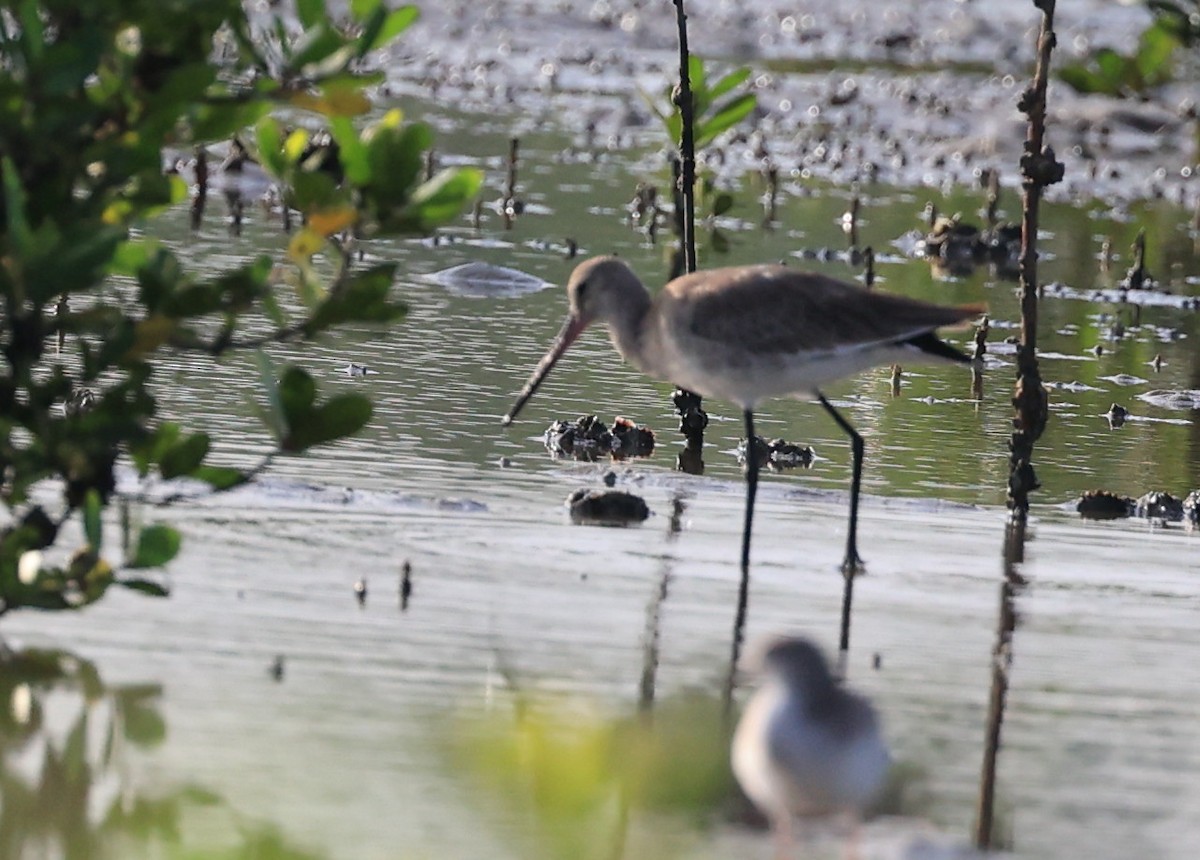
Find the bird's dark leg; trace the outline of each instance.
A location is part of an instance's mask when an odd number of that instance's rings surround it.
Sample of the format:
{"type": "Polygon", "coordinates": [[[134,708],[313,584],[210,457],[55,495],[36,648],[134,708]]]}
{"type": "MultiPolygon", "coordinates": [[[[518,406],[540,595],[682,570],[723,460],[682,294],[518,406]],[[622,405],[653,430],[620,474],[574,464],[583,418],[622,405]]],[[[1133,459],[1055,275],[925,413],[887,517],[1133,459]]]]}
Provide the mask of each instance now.
{"type": "Polygon", "coordinates": [[[754,428],[753,415],[750,410],[744,410],[747,455],[746,462],[746,501],[741,559],[741,566],[743,582],[748,581],[751,537],[753,512],[757,489],[759,468],[757,453],[754,446],[754,428]]]}
{"type": "Polygon", "coordinates": [[[750,410],[744,410],[744,417],[747,440],[746,484],[747,488],[741,558],[741,574],[732,643],[732,650],[725,695],[725,707],[727,716],[731,712],[733,689],[735,685],[737,667],[744,635],[748,604],[750,544],[751,539],[753,511],[757,488],[759,466],[753,444],[754,434],[753,415],[750,410]]]}
{"type": "Polygon", "coordinates": [[[851,439],[853,462],[848,534],[846,552],[842,567],[843,573],[851,577],[862,568],[863,564],[857,550],[857,525],[862,465],[865,446],[861,436],[821,393],[817,392],[817,399],[839,426],[851,439]]]}

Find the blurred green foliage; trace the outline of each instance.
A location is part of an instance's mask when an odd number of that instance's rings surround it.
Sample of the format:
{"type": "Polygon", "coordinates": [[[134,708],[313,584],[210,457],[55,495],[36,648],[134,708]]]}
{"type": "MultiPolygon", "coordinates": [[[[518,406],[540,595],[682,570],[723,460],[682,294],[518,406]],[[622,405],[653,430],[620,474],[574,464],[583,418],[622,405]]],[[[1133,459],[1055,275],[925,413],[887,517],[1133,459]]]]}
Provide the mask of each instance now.
{"type": "Polygon", "coordinates": [[[1127,97],[1137,95],[1174,80],[1177,70],[1179,49],[1200,46],[1200,0],[1149,0],[1146,4],[1154,16],[1153,22],[1138,36],[1136,50],[1128,54],[1106,47],[1093,52],[1084,62],[1065,66],[1058,73],[1060,78],[1080,93],[1095,93],[1118,97],[1127,97]]]}
{"type": "MultiPolygon", "coordinates": [[[[757,103],[756,95],[741,90],[752,73],[749,67],[740,67],[724,75],[710,85],[702,58],[692,55],[688,59],[689,84],[692,94],[694,117],[694,140],[697,150],[710,143],[720,134],[738,124],[753,111],[757,103]]],[[[663,124],[668,135],[673,142],[680,142],[682,131],[682,116],[676,101],[675,87],[669,87],[663,92],[666,107],[643,93],[648,104],[663,124]]]]}
{"type": "MultiPolygon", "coordinates": [[[[663,812],[686,816],[692,826],[712,821],[714,812],[737,796],[728,760],[729,741],[723,706],[717,697],[683,693],[659,703],[653,710],[626,717],[603,716],[584,702],[562,699],[518,699],[513,714],[495,712],[454,722],[448,740],[458,771],[472,776],[490,802],[498,800],[506,806],[506,819],[528,823],[527,829],[520,831],[522,856],[567,860],[621,856],[633,826],[663,812]]],[[[653,842],[656,857],[672,857],[671,840],[657,831],[653,842]]]]}
{"type": "MultiPolygon", "coordinates": [[[[479,171],[455,168],[426,179],[423,173],[431,132],[394,111],[363,129],[357,121],[372,108],[365,88],[383,78],[368,66],[368,55],[405,31],[419,15],[412,5],[390,10],[382,0],[350,0],[334,18],[324,0],[300,0],[290,21],[235,0],[94,0],[86,3],[36,0],[0,5],[0,495],[8,514],[0,529],[0,614],[16,608],[71,609],[96,601],[115,583],[148,594],[167,594],[161,582],[128,572],[167,564],[180,548],[179,535],[155,524],[128,539],[123,563],[104,558],[102,514],[115,497],[117,458],[128,457],[140,475],[195,479],[224,490],[247,481],[255,473],[209,463],[210,437],[159,419],[150,385],[158,358],[170,350],[212,357],[287,340],[310,339],[342,323],[387,323],[403,318],[406,308],[388,297],[396,267],[388,262],[358,270],[350,246],[359,239],[426,232],[456,217],[481,184],[479,171]],[[287,244],[285,267],[265,256],[210,277],[200,277],[153,237],[153,217],[190,194],[184,179],[163,169],[168,152],[193,151],[236,134],[245,141],[305,224],[287,244]],[[62,525],[78,514],[87,542],[64,564],[41,554],[55,545],[62,525]],[[304,313],[285,313],[275,291],[295,288],[304,313]],[[304,128],[285,128],[275,115],[281,112],[304,128]],[[49,480],[56,499],[33,488],[49,480]],[[313,264],[318,254],[334,260],[334,268],[313,264]]],[[[264,373],[267,407],[263,413],[281,454],[293,454],[353,434],[371,418],[371,404],[359,394],[321,400],[311,376],[295,367],[264,373]]]]}

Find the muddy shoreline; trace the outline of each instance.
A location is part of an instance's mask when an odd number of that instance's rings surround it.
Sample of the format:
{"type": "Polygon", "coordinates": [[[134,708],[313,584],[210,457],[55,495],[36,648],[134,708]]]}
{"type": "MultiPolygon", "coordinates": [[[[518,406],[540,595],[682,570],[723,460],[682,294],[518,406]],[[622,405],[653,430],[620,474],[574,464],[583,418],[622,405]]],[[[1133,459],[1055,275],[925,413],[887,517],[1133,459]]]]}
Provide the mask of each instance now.
{"type": "MultiPolygon", "coordinates": [[[[759,105],[756,115],[702,154],[710,169],[723,178],[758,171],[769,160],[787,182],[884,183],[906,187],[976,184],[985,169],[998,169],[1004,186],[1013,187],[1025,127],[1015,105],[1032,68],[1038,14],[1032,4],[986,4],[939,0],[919,4],[848,1],[831,10],[825,4],[768,2],[749,9],[738,3],[697,0],[687,5],[692,50],[713,62],[751,66],[759,105]]],[[[581,150],[619,149],[662,142],[663,134],[640,92],[659,95],[678,75],[674,6],[642,0],[608,0],[579,4],[533,0],[522,3],[424,5],[421,21],[385,61],[389,93],[426,97],[470,111],[508,112],[530,127],[554,123],[572,132],[581,150]]],[[[1049,190],[1050,199],[1100,199],[1119,206],[1143,199],[1166,199],[1193,211],[1200,203],[1200,156],[1196,122],[1181,115],[1197,94],[1193,80],[1162,87],[1149,102],[1078,95],[1056,80],[1050,88],[1049,141],[1068,170],[1065,182],[1049,190]]],[[[1081,59],[1090,50],[1108,44],[1126,47],[1150,19],[1143,6],[1081,0],[1058,9],[1056,66],[1081,59]]]]}

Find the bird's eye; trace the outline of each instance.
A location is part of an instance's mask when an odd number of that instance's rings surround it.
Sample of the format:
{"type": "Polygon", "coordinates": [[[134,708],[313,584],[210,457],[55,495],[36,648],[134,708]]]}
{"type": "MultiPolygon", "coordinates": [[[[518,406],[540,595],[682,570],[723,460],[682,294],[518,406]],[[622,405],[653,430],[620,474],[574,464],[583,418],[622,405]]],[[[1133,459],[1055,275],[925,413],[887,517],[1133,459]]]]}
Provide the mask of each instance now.
{"type": "Polygon", "coordinates": [[[576,284],[575,294],[576,300],[582,300],[586,291],[588,284],[588,280],[582,280],[576,284]]]}

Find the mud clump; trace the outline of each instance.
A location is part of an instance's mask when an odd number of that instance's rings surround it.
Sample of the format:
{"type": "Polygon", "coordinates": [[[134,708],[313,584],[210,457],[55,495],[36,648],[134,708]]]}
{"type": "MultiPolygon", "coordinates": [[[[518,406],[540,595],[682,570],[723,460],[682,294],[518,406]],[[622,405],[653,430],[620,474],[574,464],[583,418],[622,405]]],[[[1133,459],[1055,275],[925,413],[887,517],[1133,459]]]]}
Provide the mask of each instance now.
{"type": "Polygon", "coordinates": [[[788,442],[780,438],[769,441],[755,435],[748,446],[746,440],[740,442],[736,453],[739,463],[744,465],[747,461],[747,448],[752,447],[758,468],[765,467],[773,471],[781,471],[792,468],[810,468],[814,458],[813,448],[788,442]]]}
{"type": "Polygon", "coordinates": [[[1136,503],[1131,497],[1121,496],[1105,490],[1089,490],[1082,495],[1076,505],[1076,509],[1080,516],[1087,519],[1102,520],[1111,520],[1129,517],[1133,515],[1136,503]]]}
{"type": "Polygon", "coordinates": [[[611,490],[594,490],[580,489],[575,491],[567,498],[566,505],[572,522],[580,525],[626,526],[642,522],[648,518],[650,511],[644,500],[640,497],[625,491],[611,490]]]}
{"type": "Polygon", "coordinates": [[[544,433],[544,444],[552,456],[592,462],[604,456],[610,456],[617,460],[648,456],[654,451],[655,437],[653,431],[626,418],[618,416],[613,421],[612,430],[594,415],[582,416],[574,421],[556,420],[544,433]]]}
{"type": "Polygon", "coordinates": [[[1191,492],[1184,500],[1182,504],[1183,519],[1191,528],[1200,528],[1200,489],[1191,492]]]}
{"type": "Polygon", "coordinates": [[[1135,505],[1135,516],[1174,522],[1182,521],[1184,517],[1184,510],[1182,501],[1165,492],[1159,491],[1151,491],[1139,498],[1135,505]]]}

